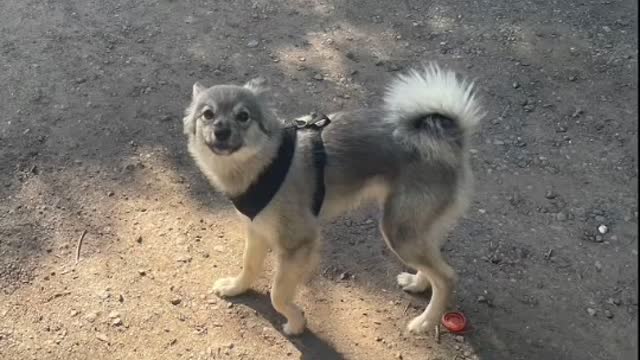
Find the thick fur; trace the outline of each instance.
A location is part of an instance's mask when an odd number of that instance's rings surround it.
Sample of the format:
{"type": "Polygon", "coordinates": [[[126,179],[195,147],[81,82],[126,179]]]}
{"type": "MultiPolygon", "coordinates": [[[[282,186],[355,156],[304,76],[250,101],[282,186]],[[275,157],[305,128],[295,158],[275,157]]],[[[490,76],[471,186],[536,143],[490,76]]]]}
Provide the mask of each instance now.
{"type": "MultiPolygon", "coordinates": [[[[427,309],[409,323],[408,329],[415,333],[434,329],[450,302],[456,274],[441,256],[440,249],[450,226],[454,224],[466,208],[471,195],[472,178],[467,155],[469,136],[483,115],[470,83],[458,79],[455,73],[430,65],[419,71],[415,70],[396,78],[388,87],[382,107],[331,114],[332,123],[321,132],[328,160],[325,172],[326,195],[319,219],[312,215],[311,206],[315,170],[312,163],[310,132],[300,131],[291,167],[280,189],[268,206],[252,222],[245,218],[248,229],[242,270],[238,276],[217,280],[212,291],[221,296],[235,296],[247,290],[259,274],[268,248],[272,248],[278,260],[271,292],[272,305],[288,320],[283,329],[288,334],[300,334],[306,326],[303,312],[294,303],[296,288],[317,262],[320,243],[320,222],[368,201],[376,202],[383,209],[380,228],[386,243],[404,263],[416,270],[417,274],[401,273],[396,280],[405,291],[420,292],[431,286],[433,295],[427,309]]],[[[252,81],[244,86],[223,85],[207,88],[194,84],[193,99],[183,120],[190,152],[199,167],[216,188],[229,195],[241,194],[272,160],[280,143],[284,124],[276,118],[262,100],[264,81],[252,81]],[[234,150],[217,154],[215,131],[220,128],[231,129],[228,144],[217,145],[234,150]],[[248,111],[250,118],[249,122],[237,123],[237,111],[248,111]],[[207,120],[202,115],[203,109],[215,109],[215,118],[207,120]]]]}

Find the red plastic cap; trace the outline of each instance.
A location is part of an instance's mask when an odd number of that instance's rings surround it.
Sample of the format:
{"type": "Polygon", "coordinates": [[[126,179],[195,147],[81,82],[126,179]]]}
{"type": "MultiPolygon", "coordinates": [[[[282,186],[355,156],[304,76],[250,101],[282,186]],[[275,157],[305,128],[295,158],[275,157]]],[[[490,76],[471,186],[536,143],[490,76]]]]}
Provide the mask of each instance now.
{"type": "Polygon", "coordinates": [[[444,314],[442,320],[442,324],[449,332],[454,333],[458,333],[462,332],[466,329],[467,325],[467,320],[465,316],[460,312],[449,312],[444,314]]]}

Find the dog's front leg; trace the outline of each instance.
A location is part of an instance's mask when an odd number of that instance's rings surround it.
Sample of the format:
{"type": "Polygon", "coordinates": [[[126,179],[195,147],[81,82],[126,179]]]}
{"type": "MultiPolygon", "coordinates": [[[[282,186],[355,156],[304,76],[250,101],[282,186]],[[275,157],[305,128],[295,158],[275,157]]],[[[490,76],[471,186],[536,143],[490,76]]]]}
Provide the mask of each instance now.
{"type": "Polygon", "coordinates": [[[278,262],[276,272],[271,291],[271,298],[272,304],[277,311],[287,319],[287,322],[283,328],[284,333],[288,335],[297,335],[304,331],[306,322],[302,311],[294,302],[297,285],[304,281],[314,265],[317,261],[317,257],[315,253],[315,244],[307,244],[294,250],[283,250],[278,256],[278,262]]]}
{"type": "Polygon", "coordinates": [[[213,287],[212,291],[219,296],[235,296],[243,293],[249,289],[249,288],[256,279],[262,270],[264,261],[268,250],[268,245],[266,240],[253,229],[249,227],[246,238],[243,259],[243,268],[239,275],[235,277],[223,278],[216,281],[213,287]]]}

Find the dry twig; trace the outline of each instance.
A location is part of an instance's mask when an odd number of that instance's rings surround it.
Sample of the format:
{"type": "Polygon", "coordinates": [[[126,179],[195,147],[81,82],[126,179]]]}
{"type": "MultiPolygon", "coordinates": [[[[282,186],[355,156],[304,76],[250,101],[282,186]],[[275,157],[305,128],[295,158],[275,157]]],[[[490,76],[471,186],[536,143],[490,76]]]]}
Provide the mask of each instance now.
{"type": "Polygon", "coordinates": [[[87,230],[84,230],[81,236],[78,241],[77,245],[76,252],[75,264],[78,264],[80,256],[81,249],[83,241],[84,238],[87,233],[87,230]]]}

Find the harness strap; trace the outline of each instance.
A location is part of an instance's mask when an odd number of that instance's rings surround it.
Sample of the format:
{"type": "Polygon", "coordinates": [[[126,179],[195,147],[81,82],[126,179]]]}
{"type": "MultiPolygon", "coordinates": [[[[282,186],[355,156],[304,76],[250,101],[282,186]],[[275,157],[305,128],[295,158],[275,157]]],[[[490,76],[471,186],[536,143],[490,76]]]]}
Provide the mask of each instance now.
{"type": "Polygon", "coordinates": [[[325,168],[327,161],[327,156],[325,150],[324,143],[321,136],[321,131],[317,131],[312,140],[312,153],[313,163],[315,170],[315,187],[313,195],[312,210],[314,215],[318,216],[322,207],[325,195],[325,168]]]}
{"type": "Polygon", "coordinates": [[[237,210],[252,220],[266,207],[278,191],[284,180],[289,169],[294,155],[297,132],[295,128],[285,128],[278,151],[273,161],[269,164],[252,184],[247,189],[244,193],[230,198],[237,210]]]}
{"type": "Polygon", "coordinates": [[[295,150],[298,130],[308,129],[316,132],[312,138],[312,159],[315,170],[315,184],[312,201],[312,211],[315,216],[319,215],[325,196],[325,184],[324,179],[327,156],[321,134],[322,129],[331,122],[325,114],[312,113],[309,117],[295,120],[293,124],[284,128],[282,142],[274,159],[248,188],[244,193],[230,198],[237,210],[252,220],[268,205],[282,185],[291,165],[295,150]]]}

